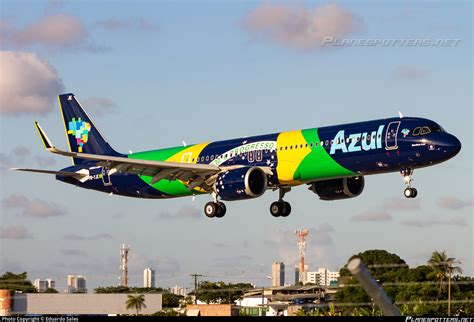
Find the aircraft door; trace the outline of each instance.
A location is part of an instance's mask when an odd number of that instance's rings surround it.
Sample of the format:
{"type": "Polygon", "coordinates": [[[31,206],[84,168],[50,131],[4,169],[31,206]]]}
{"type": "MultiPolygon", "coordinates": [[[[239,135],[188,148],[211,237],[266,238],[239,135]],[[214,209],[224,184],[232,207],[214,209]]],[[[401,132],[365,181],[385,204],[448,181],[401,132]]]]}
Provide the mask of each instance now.
{"type": "Polygon", "coordinates": [[[181,162],[184,163],[191,163],[192,156],[192,152],[187,152],[182,155],[182,159],[181,162]]]}
{"type": "Polygon", "coordinates": [[[399,129],[401,121],[390,122],[389,124],[386,131],[385,140],[386,150],[394,150],[398,148],[398,144],[397,139],[399,129]]]}

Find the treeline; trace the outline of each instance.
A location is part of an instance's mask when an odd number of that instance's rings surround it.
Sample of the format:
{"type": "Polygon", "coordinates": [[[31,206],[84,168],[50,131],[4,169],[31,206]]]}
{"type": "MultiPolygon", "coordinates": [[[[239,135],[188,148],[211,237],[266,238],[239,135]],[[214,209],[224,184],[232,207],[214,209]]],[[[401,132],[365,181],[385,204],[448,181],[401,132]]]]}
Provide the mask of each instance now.
{"type": "Polygon", "coordinates": [[[147,287],[137,287],[115,286],[109,286],[105,287],[98,287],[94,289],[94,293],[114,293],[135,294],[133,293],[140,294],[151,294],[162,293],[162,304],[163,308],[170,308],[179,307],[180,303],[184,298],[184,296],[174,294],[170,292],[167,289],[159,287],[145,288],[147,287]]]}

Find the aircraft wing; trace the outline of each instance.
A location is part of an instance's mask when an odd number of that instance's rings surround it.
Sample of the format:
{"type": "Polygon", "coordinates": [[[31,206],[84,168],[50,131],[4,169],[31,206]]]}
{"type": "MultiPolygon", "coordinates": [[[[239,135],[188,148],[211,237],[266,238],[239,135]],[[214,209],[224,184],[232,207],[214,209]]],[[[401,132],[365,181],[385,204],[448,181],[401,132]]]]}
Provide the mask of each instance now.
{"type": "Polygon", "coordinates": [[[212,184],[216,174],[222,171],[219,167],[213,165],[175,162],[155,161],[103,155],[64,151],[55,147],[37,122],[34,123],[46,149],[50,152],[61,155],[77,158],[89,160],[93,162],[95,161],[97,166],[107,167],[110,175],[116,172],[130,173],[149,176],[153,177],[151,185],[163,179],[172,180],[180,180],[189,183],[188,188],[190,191],[196,187],[201,187],[207,190],[212,184]]]}

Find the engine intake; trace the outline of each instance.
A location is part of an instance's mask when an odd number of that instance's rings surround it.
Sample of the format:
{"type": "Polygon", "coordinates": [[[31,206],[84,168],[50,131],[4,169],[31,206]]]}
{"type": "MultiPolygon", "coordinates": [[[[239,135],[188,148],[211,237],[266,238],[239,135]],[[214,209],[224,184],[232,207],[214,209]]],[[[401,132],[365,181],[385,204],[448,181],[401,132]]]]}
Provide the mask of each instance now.
{"type": "Polygon", "coordinates": [[[238,200],[254,198],[261,196],[267,190],[267,177],[264,171],[258,167],[242,167],[219,174],[215,183],[218,196],[223,200],[238,200]]]}
{"type": "Polygon", "coordinates": [[[315,193],[323,200],[334,200],[347,199],[351,198],[356,197],[361,194],[364,188],[365,182],[363,175],[356,177],[344,178],[319,181],[313,182],[309,189],[315,193]]]}

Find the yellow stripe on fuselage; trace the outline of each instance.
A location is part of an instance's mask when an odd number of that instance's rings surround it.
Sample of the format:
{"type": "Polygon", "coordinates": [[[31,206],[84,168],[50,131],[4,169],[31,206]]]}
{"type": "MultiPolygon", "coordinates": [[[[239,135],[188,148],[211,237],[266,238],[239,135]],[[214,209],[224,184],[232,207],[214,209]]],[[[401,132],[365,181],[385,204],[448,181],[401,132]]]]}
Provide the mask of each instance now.
{"type": "Polygon", "coordinates": [[[303,136],[301,130],[286,132],[282,132],[278,135],[277,142],[277,157],[278,161],[277,168],[278,178],[280,183],[292,185],[300,184],[301,182],[294,180],[294,174],[302,161],[311,151],[310,147],[306,147],[307,142],[303,136]],[[295,148],[296,144],[298,148],[295,148]]]}
{"type": "MultiPolygon", "coordinates": [[[[200,154],[203,150],[210,142],[206,142],[208,143],[202,143],[193,145],[168,158],[166,161],[169,162],[198,163],[198,158],[200,154]]],[[[194,188],[194,190],[196,190],[200,192],[206,192],[206,191],[198,187],[194,188]]],[[[188,186],[189,182],[186,182],[179,180],[181,182],[185,185],[188,186]]]]}

